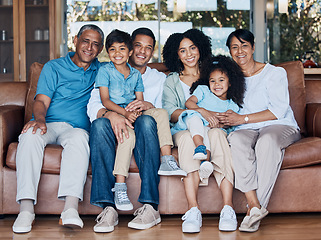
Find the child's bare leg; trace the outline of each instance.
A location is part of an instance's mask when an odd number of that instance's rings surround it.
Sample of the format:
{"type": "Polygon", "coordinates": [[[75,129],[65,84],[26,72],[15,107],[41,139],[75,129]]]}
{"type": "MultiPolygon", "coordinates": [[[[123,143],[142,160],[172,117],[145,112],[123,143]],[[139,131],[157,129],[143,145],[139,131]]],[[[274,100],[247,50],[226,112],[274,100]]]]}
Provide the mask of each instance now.
{"type": "Polygon", "coordinates": [[[125,176],[120,175],[116,175],[116,183],[125,183],[125,176]]]}
{"type": "Polygon", "coordinates": [[[199,145],[204,145],[203,138],[201,135],[194,135],[193,138],[194,143],[196,147],[201,146],[199,145]]]}
{"type": "Polygon", "coordinates": [[[171,146],[169,145],[164,145],[166,146],[162,146],[160,149],[161,153],[162,156],[171,155],[172,154],[171,151],[171,146]]]}

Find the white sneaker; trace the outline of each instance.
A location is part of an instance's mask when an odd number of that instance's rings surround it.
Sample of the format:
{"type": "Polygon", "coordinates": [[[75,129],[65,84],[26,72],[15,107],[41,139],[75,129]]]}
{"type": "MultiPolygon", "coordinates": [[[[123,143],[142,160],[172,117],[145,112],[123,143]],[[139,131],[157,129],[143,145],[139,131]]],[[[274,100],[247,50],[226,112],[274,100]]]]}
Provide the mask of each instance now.
{"type": "Polygon", "coordinates": [[[221,211],[220,215],[219,226],[219,230],[222,231],[235,231],[237,228],[237,221],[235,212],[231,206],[227,205],[225,205],[221,211]]]}
{"type": "Polygon", "coordinates": [[[77,210],[73,208],[70,208],[60,214],[62,215],[61,216],[59,220],[59,224],[64,226],[67,227],[72,227],[70,228],[78,227],[83,228],[83,222],[79,216],[78,212],[77,210]]]}
{"type": "Polygon", "coordinates": [[[23,211],[19,213],[12,227],[14,233],[27,233],[31,231],[33,222],[34,222],[35,216],[35,214],[33,214],[27,211],[23,211]]]}
{"type": "Polygon", "coordinates": [[[200,166],[199,173],[200,179],[202,183],[206,182],[207,184],[208,180],[208,179],[213,172],[214,171],[214,167],[212,163],[208,161],[203,161],[200,166]]]}
{"type": "Polygon", "coordinates": [[[192,207],[191,209],[186,212],[182,218],[183,222],[184,221],[182,225],[182,232],[185,233],[195,233],[200,232],[200,228],[202,227],[202,216],[200,210],[196,207],[192,207]]]}
{"type": "Polygon", "coordinates": [[[96,220],[97,224],[93,227],[94,232],[102,233],[106,233],[114,231],[114,226],[118,225],[118,214],[114,208],[110,206],[108,206],[97,216],[96,220]]]}

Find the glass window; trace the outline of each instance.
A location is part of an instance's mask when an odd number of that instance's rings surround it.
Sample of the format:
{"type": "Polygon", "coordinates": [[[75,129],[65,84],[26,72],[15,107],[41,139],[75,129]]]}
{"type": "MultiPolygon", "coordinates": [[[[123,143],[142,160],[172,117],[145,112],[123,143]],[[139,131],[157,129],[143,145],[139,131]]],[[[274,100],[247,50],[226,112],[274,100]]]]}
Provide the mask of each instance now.
{"type": "Polygon", "coordinates": [[[321,0],[312,0],[308,1],[304,0],[267,0],[268,38],[269,48],[268,46],[269,61],[274,64],[287,61],[296,60],[302,60],[304,64],[307,60],[311,60],[310,64],[314,66],[319,62],[320,66],[321,58],[320,56],[321,52],[321,0]]]}
{"type": "MultiPolygon", "coordinates": [[[[68,46],[69,50],[73,48],[72,39],[83,24],[89,23],[93,23],[101,27],[106,35],[112,30],[116,28],[127,32],[131,34],[133,30],[139,27],[148,27],[153,31],[157,40],[154,55],[152,62],[161,61],[161,52],[163,46],[170,34],[177,32],[183,32],[188,29],[193,28],[198,28],[212,38],[212,46],[213,54],[223,54],[228,55],[228,50],[225,46],[225,42],[228,35],[237,28],[250,28],[250,0],[204,0],[200,1],[190,0],[107,0],[76,1],[72,0],[67,0],[68,9],[67,20],[68,24],[67,28],[68,32],[68,46]]],[[[99,57],[101,61],[109,60],[105,51],[99,57]]]]}

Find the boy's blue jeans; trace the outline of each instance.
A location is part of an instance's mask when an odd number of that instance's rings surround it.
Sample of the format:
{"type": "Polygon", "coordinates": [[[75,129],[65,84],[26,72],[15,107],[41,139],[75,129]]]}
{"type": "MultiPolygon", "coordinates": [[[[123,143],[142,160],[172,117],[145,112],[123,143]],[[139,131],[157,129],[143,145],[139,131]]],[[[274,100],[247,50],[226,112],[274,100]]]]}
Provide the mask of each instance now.
{"type": "MultiPolygon", "coordinates": [[[[114,196],[111,190],[114,186],[115,182],[115,178],[113,174],[115,160],[116,144],[116,139],[109,120],[105,118],[99,118],[92,122],[89,140],[90,144],[90,158],[92,171],[91,204],[104,208],[108,205],[114,205],[114,196]]],[[[138,167],[141,180],[141,191],[138,200],[141,204],[148,203],[159,205],[159,193],[158,188],[159,180],[158,171],[160,164],[160,151],[159,142],[157,134],[157,126],[155,120],[149,116],[143,115],[138,118],[134,124],[134,128],[136,137],[136,144],[134,150],[134,155],[136,163],[138,167]]]]}

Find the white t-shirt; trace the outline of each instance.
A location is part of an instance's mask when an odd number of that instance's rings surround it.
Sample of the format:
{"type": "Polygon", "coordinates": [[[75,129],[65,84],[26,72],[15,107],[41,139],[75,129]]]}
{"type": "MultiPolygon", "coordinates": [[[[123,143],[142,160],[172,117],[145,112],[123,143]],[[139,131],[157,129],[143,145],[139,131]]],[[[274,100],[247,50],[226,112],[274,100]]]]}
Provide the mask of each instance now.
{"type": "MultiPolygon", "coordinates": [[[[149,67],[147,67],[145,72],[142,76],[144,88],[144,100],[153,104],[157,108],[162,108],[162,98],[163,86],[166,78],[165,74],[149,67]]],[[[101,101],[99,92],[99,88],[94,88],[91,93],[91,96],[88,103],[87,108],[87,114],[92,122],[97,118],[97,114],[100,109],[104,108],[101,101]]]]}
{"type": "Polygon", "coordinates": [[[162,108],[162,96],[164,83],[166,79],[166,74],[162,73],[155,69],[151,69],[148,65],[145,72],[142,76],[144,88],[144,100],[151,103],[157,108],[162,108]]]}
{"type": "Polygon", "coordinates": [[[187,84],[180,80],[180,83],[182,87],[184,93],[185,99],[186,100],[193,95],[190,93],[190,86],[187,85],[187,84]]]}

